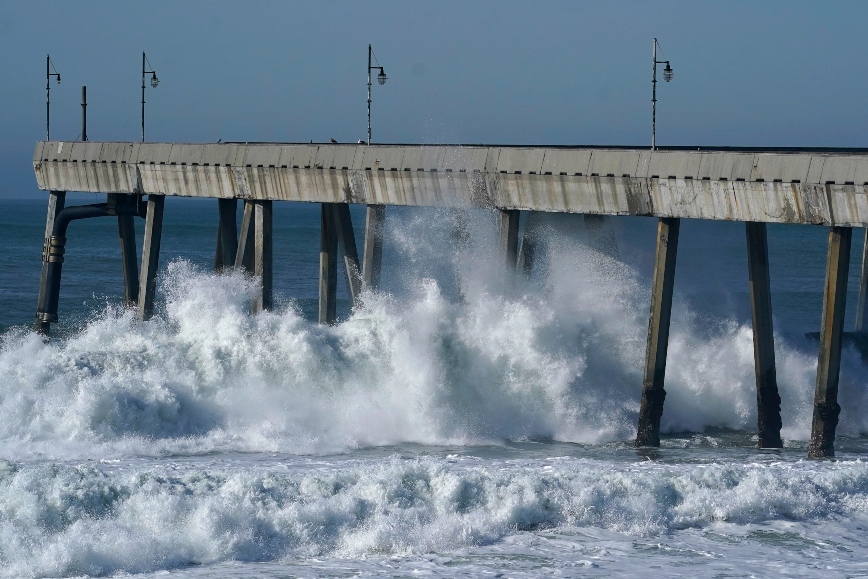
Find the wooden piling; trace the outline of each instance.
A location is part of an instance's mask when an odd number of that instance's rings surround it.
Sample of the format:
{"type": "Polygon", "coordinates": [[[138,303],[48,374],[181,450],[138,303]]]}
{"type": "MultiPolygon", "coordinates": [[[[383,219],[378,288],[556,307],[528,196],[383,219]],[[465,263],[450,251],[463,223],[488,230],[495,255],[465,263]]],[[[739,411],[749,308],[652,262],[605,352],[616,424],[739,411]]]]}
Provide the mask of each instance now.
{"type": "Polygon", "coordinates": [[[45,311],[46,300],[48,292],[47,281],[50,243],[56,215],[64,209],[66,191],[50,191],[49,193],[42,259],[42,267],[38,298],[35,328],[41,334],[48,335],[50,328],[50,322],[57,322],[56,315],[53,320],[45,311]]]}
{"type": "Polygon", "coordinates": [[[635,447],[660,446],[659,431],[665,396],[664,385],[675,271],[680,223],[679,218],[660,218],[658,226],[654,273],[652,282],[650,311],[643,382],[643,388],[635,447]]]}
{"type": "Polygon", "coordinates": [[[348,203],[336,203],[331,205],[334,227],[338,242],[340,252],[342,256],[347,283],[348,292],[354,307],[359,305],[362,283],[356,243],[348,203]]]}
{"type": "Polygon", "coordinates": [[[258,200],[253,202],[254,211],[255,231],[254,272],[260,282],[260,286],[251,308],[252,313],[273,309],[273,271],[272,200],[258,200]]]}
{"type": "Polygon", "coordinates": [[[808,455],[811,459],[833,456],[835,435],[840,409],[837,399],[846,297],[852,234],[852,228],[832,226],[830,230],[821,332],[811,438],[808,455]]]}
{"type": "Polygon", "coordinates": [[[321,239],[319,277],[319,312],[318,319],[319,323],[328,324],[334,323],[336,319],[337,262],[337,248],[338,244],[331,204],[327,203],[321,203],[321,239]]]}
{"type": "Polygon", "coordinates": [[[753,335],[757,400],[758,444],[759,448],[782,448],[782,441],[780,435],[781,426],[780,405],[781,400],[776,380],[776,372],[768,253],[767,232],[766,223],[746,222],[746,232],[748,255],[749,281],[753,335]]]}
{"type": "Polygon", "coordinates": [[[864,238],[862,262],[859,294],[857,308],[855,330],[863,332],[868,331],[868,308],[866,308],[866,298],[868,298],[868,228],[865,228],[864,238]]]}
{"type": "Polygon", "coordinates": [[[366,213],[365,235],[363,253],[362,288],[366,290],[378,290],[380,282],[385,214],[385,205],[367,205],[366,213]]]}
{"type": "Polygon", "coordinates": [[[217,243],[217,249],[215,259],[215,270],[220,271],[228,267],[234,267],[238,245],[237,218],[237,199],[218,199],[218,209],[219,215],[217,243]]]}
{"type": "Polygon", "coordinates": [[[165,197],[157,195],[148,195],[145,229],[141,265],[138,318],[142,321],[150,319],[153,314],[154,302],[156,287],[156,278],[160,248],[165,197]]]}
{"type": "Polygon", "coordinates": [[[520,211],[501,209],[499,212],[499,244],[502,257],[509,271],[515,271],[518,259],[518,238],[520,211]]]}

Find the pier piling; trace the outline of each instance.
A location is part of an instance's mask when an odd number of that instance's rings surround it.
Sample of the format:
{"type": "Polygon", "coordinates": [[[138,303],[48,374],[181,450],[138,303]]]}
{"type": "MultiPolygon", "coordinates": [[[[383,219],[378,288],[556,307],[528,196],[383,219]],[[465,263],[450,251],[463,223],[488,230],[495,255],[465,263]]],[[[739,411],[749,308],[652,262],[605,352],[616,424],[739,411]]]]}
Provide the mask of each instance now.
{"type": "Polygon", "coordinates": [[[781,400],[776,380],[776,372],[768,252],[766,223],[746,222],[746,232],[748,255],[749,281],[753,335],[756,384],[757,394],[758,446],[762,448],[782,448],[782,441],[780,435],[781,426],[780,405],[781,400]]]}
{"type": "Polygon", "coordinates": [[[365,239],[364,238],[362,273],[362,289],[373,290],[378,289],[380,282],[385,215],[385,205],[367,205],[366,210],[365,239]]]}
{"type": "Polygon", "coordinates": [[[866,294],[868,294],[868,228],[865,228],[864,238],[862,262],[859,294],[857,308],[855,330],[864,332],[868,331],[868,308],[866,308],[866,294]]]}
{"type": "Polygon", "coordinates": [[[834,439],[840,411],[840,407],[837,401],[843,329],[852,234],[852,228],[834,226],[830,228],[822,320],[811,438],[808,455],[811,459],[834,456],[834,439]]]}
{"type": "Polygon", "coordinates": [[[234,265],[236,269],[241,268],[251,274],[254,270],[254,255],[255,245],[254,236],[255,230],[254,207],[253,202],[249,201],[245,201],[239,238],[234,265]]]}
{"type": "Polygon", "coordinates": [[[650,314],[643,382],[643,388],[635,447],[659,446],[660,442],[659,436],[660,424],[666,394],[664,387],[667,354],[678,240],[680,227],[680,218],[660,218],[658,225],[654,273],[652,281],[650,314]]]}
{"type": "Polygon", "coordinates": [[[143,321],[150,319],[153,314],[154,302],[156,287],[156,278],[160,248],[165,197],[153,194],[148,196],[146,210],[146,219],[141,264],[141,273],[140,278],[138,320],[143,321]]]}
{"type": "Polygon", "coordinates": [[[50,243],[56,215],[64,209],[66,193],[65,191],[50,191],[49,195],[42,258],[43,259],[38,298],[35,328],[38,333],[48,335],[51,321],[57,321],[56,312],[53,320],[45,311],[47,292],[47,280],[50,249],[50,243]]]}
{"type": "Polygon", "coordinates": [[[501,209],[499,212],[499,242],[502,258],[505,262],[509,271],[514,272],[518,261],[518,239],[520,212],[519,210],[509,210],[501,209]]]}
{"type": "Polygon", "coordinates": [[[138,260],[136,244],[134,216],[138,201],[137,195],[109,194],[109,205],[116,209],[120,206],[125,206],[130,212],[117,214],[120,249],[121,253],[124,282],[124,298],[125,306],[129,308],[137,306],[139,291],[139,283],[138,260]]]}
{"type": "Polygon", "coordinates": [[[272,309],[273,303],[273,268],[272,201],[257,200],[253,202],[255,230],[254,235],[255,242],[254,257],[254,272],[260,284],[259,290],[250,310],[254,313],[272,309]]]}
{"type": "Polygon", "coordinates": [[[332,211],[331,203],[321,203],[321,235],[319,281],[319,307],[318,322],[324,324],[331,324],[335,322],[336,318],[337,263],[337,247],[338,243],[332,211]]]}
{"type": "Polygon", "coordinates": [[[352,303],[354,307],[358,305],[361,292],[362,282],[357,250],[349,206],[345,203],[333,203],[331,207],[334,224],[334,230],[336,234],[341,255],[343,259],[348,291],[352,303]]]}
{"type": "Polygon", "coordinates": [[[517,269],[529,278],[533,270],[536,253],[536,249],[539,233],[537,225],[538,216],[536,211],[528,211],[525,220],[525,225],[519,250],[517,261],[517,269]]]}
{"type": "Polygon", "coordinates": [[[218,199],[219,222],[218,226],[217,245],[217,249],[215,259],[215,270],[220,271],[228,267],[234,267],[238,245],[237,218],[237,199],[232,198],[230,199],[218,199]]]}

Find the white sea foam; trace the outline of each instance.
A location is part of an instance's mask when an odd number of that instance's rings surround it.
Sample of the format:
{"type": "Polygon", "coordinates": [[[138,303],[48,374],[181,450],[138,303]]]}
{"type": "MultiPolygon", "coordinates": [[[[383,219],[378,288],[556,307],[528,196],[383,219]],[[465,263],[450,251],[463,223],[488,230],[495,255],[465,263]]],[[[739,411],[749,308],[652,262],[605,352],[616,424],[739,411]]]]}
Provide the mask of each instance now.
{"type": "MultiPolygon", "coordinates": [[[[326,327],[305,320],[291,302],[275,311],[250,317],[246,309],[254,284],[242,275],[217,275],[198,270],[185,261],[171,262],[161,284],[166,297],[164,313],[147,323],[137,323],[129,312],[108,308],[76,335],[47,343],[28,331],[8,332],[0,344],[0,444],[9,458],[36,452],[48,457],[208,452],[217,450],[323,452],[394,443],[481,443],[506,439],[544,439],[590,442],[631,439],[635,432],[647,320],[647,285],[626,265],[566,237],[553,235],[539,277],[531,281],[502,279],[496,256],[483,250],[491,240],[478,239],[456,252],[457,258],[439,256],[443,271],[458,270],[465,301],[455,301],[447,279],[408,275],[434,259],[442,240],[422,255],[410,232],[420,235],[418,221],[399,225],[391,238],[408,271],[398,293],[365,295],[364,304],[338,326],[326,327]]],[[[756,423],[751,328],[726,321],[712,334],[700,329],[682,302],[674,313],[667,372],[663,431],[701,431],[708,426],[751,430],[756,423]]],[[[816,360],[777,339],[778,379],[783,401],[784,434],[794,440],[808,437],[816,360]]],[[[841,396],[847,400],[838,432],[855,435],[868,430],[864,368],[854,351],[844,355],[841,396]]]]}
{"type": "Polygon", "coordinates": [[[137,572],[229,561],[288,561],[303,557],[360,558],[448,552],[494,544],[513,534],[557,529],[595,529],[647,539],[687,529],[713,528],[715,524],[757,525],[779,520],[807,523],[847,518],[864,523],[868,497],[868,465],[861,462],[828,463],[672,465],[641,463],[613,468],[610,462],[566,458],[543,461],[490,461],[484,464],[431,458],[407,460],[395,457],[388,460],[306,468],[302,470],[233,468],[228,470],[177,469],[164,466],[145,469],[2,465],[0,471],[0,573],[7,576],[104,575],[118,571],[137,572]]]}

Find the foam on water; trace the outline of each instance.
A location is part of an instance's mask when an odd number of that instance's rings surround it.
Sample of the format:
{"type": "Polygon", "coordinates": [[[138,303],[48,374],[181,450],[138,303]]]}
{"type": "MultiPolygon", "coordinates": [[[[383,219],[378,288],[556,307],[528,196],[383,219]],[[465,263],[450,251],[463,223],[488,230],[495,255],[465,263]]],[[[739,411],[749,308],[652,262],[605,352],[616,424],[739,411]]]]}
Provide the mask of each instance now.
{"type": "MultiPolygon", "coordinates": [[[[593,459],[358,458],[359,449],[388,445],[487,445],[508,441],[546,440],[598,444],[630,440],[635,434],[647,324],[648,283],[622,262],[551,229],[532,280],[504,278],[493,238],[446,237],[442,214],[395,223],[388,238],[401,266],[390,293],[369,293],[347,319],[329,328],[304,319],[296,302],[284,299],[274,311],[251,316],[247,307],[256,284],[241,274],[215,275],[180,259],[170,263],[160,282],[165,300],[154,319],[140,324],[130,312],[107,305],[79,330],[47,343],[27,329],[12,329],[0,338],[0,451],[7,461],[0,469],[0,560],[5,574],[41,576],[155,571],[191,564],[226,564],[233,561],[286,562],[310,558],[420,557],[428,553],[491,557],[491,551],[529,534],[545,542],[540,533],[614,533],[626,537],[679,536],[727,524],[726,537],[743,536],[752,525],[819,524],[862,525],[868,496],[868,466],[859,460],[824,463],[767,460],[752,464],[722,459],[699,465],[593,459]],[[262,456],[277,452],[287,460],[263,467],[242,458],[228,468],[197,463],[202,456],[262,456]],[[91,461],[118,459],[117,468],[91,461]],[[342,461],[315,458],[343,453],[342,461]]],[[[751,431],[756,421],[751,327],[721,319],[710,328],[677,298],[670,341],[663,430],[701,432],[710,427],[751,431]]],[[[785,438],[803,442],[809,435],[816,362],[811,348],[776,337],[776,349],[785,438]]],[[[855,350],[844,351],[839,434],[858,436],[868,430],[868,392],[864,367],[855,350]]]]}
{"type": "Polygon", "coordinates": [[[609,462],[567,458],[544,461],[489,461],[445,459],[394,459],[382,461],[291,468],[209,470],[156,467],[148,469],[3,465],[0,469],[0,554],[4,575],[104,575],[120,570],[135,572],[230,561],[288,561],[300,558],[360,559],[450,552],[495,544],[507,536],[546,529],[596,529],[647,538],[716,524],[757,525],[780,519],[805,522],[845,518],[865,524],[868,501],[868,465],[858,461],[833,464],[799,463],[680,465],[641,463],[614,470],[609,462]]]}

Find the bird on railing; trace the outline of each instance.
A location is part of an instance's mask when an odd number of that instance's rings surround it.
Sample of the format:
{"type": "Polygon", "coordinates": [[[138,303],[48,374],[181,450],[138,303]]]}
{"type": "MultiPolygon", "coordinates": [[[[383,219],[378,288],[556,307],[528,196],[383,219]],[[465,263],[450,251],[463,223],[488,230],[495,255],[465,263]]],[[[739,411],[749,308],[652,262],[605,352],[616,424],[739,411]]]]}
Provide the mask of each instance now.
{"type": "Polygon", "coordinates": [[[330,142],[333,144],[338,144],[338,143],[334,138],[330,138],[330,142]]]}

